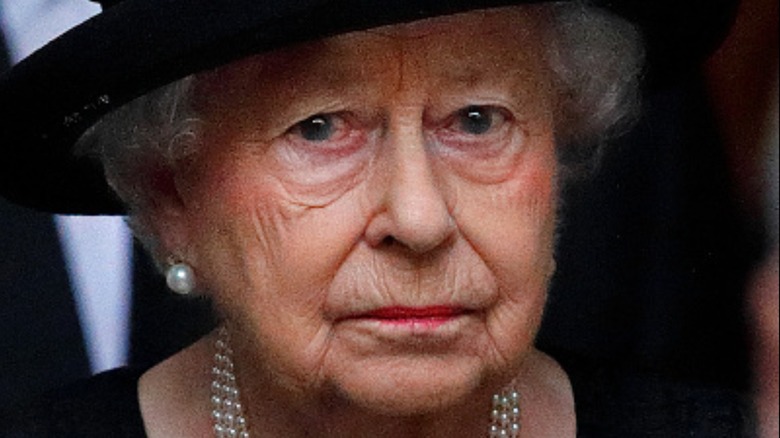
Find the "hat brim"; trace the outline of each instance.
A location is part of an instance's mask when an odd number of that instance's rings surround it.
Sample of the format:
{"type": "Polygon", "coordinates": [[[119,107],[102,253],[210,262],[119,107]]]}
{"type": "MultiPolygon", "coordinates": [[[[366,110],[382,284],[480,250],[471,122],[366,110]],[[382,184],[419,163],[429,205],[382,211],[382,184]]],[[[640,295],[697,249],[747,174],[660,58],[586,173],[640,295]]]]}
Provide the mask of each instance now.
{"type": "MultiPolygon", "coordinates": [[[[73,156],[71,149],[81,134],[107,112],[155,88],[192,73],[215,67],[251,54],[340,33],[472,10],[535,2],[541,0],[296,0],[274,1],[242,0],[124,0],[63,35],[19,64],[0,79],[0,147],[3,158],[0,162],[0,195],[16,203],[40,210],[69,214],[123,214],[124,208],[105,183],[101,167],[90,158],[73,156]]],[[[721,40],[732,19],[735,7],[733,0],[687,1],[684,8],[670,0],[655,2],[626,0],[606,2],[605,6],[639,25],[646,35],[650,60],[664,60],[653,65],[658,72],[674,71],[697,62],[721,40]]]]}

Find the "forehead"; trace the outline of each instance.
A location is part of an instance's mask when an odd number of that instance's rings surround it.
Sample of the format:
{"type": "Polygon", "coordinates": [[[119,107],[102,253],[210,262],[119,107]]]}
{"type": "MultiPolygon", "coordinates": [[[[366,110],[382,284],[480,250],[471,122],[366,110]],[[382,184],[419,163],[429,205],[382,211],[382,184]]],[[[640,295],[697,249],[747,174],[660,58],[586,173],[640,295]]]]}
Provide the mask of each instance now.
{"type": "Polygon", "coordinates": [[[278,97],[296,98],[296,94],[312,87],[325,94],[330,89],[337,96],[347,89],[381,81],[392,83],[404,82],[449,87],[472,86],[481,81],[537,81],[546,74],[544,56],[544,17],[539,8],[530,5],[476,11],[359,31],[301,44],[280,50],[243,59],[201,76],[198,82],[200,89],[196,95],[207,96],[213,102],[215,98],[245,98],[248,92],[253,95],[270,93],[278,97]]]}

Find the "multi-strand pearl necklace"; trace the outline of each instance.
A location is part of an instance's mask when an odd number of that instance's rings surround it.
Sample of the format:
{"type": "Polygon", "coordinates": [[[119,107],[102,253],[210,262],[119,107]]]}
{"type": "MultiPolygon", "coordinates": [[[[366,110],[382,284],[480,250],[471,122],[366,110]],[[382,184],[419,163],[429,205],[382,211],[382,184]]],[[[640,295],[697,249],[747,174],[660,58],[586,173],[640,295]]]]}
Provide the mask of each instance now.
{"type": "Polygon", "coordinates": [[[511,384],[499,393],[493,395],[491,415],[491,421],[488,432],[488,438],[518,438],[520,431],[520,419],[519,394],[514,388],[515,384],[511,384]]]}
{"type": "Polygon", "coordinates": [[[213,429],[217,438],[249,438],[248,426],[244,416],[232,360],[232,351],[229,341],[229,333],[225,327],[221,326],[218,330],[218,334],[215,344],[214,364],[212,370],[211,396],[213,429]]]}
{"type": "MultiPolygon", "coordinates": [[[[228,330],[223,326],[218,329],[218,335],[215,341],[214,365],[212,371],[213,378],[211,388],[211,395],[213,428],[216,438],[249,438],[248,424],[245,418],[235,375],[228,330]]],[[[519,393],[513,389],[515,385],[511,385],[493,396],[492,402],[491,419],[488,431],[488,438],[519,438],[520,424],[519,393]]]]}

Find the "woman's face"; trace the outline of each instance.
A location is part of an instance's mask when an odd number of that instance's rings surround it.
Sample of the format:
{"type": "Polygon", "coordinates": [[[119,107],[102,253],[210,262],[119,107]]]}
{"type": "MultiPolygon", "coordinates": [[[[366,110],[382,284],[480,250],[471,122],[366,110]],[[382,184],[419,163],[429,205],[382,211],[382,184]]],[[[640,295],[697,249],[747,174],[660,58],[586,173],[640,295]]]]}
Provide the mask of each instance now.
{"type": "Polygon", "coordinates": [[[178,230],[186,259],[194,266],[200,285],[212,295],[233,326],[237,361],[245,380],[250,372],[296,398],[335,397],[389,412],[418,412],[460,400],[491,379],[516,371],[531,348],[540,321],[552,268],[556,196],[556,163],[553,138],[553,95],[541,45],[538,18],[518,9],[461,15],[349,34],[237,62],[198,79],[196,104],[205,121],[203,145],[196,157],[176,170],[179,201],[168,205],[165,228],[178,230]]]}

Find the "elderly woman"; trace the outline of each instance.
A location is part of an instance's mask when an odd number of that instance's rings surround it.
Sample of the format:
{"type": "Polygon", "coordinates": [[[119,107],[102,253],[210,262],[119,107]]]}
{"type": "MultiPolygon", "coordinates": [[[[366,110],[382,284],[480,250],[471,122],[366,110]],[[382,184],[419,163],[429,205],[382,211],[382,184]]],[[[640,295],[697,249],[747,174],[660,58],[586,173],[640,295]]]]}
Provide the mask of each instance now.
{"type": "MultiPolygon", "coordinates": [[[[156,2],[104,1],[105,11],[20,65],[2,80],[2,139],[11,157],[3,163],[2,193],[15,202],[52,211],[95,214],[127,212],[133,228],[160,265],[175,293],[208,295],[222,314],[220,329],[149,370],[118,370],[75,386],[4,422],[12,436],[287,437],[468,437],[483,436],[574,437],[579,421],[599,422],[582,414],[565,369],[533,346],[555,265],[554,252],[559,189],[606,136],[624,126],[634,113],[643,53],[638,28],[614,14],[575,2],[394,2],[306,2],[225,1],[156,2]],[[123,203],[120,207],[105,187],[102,174],[123,203]],[[93,157],[103,165],[98,175],[93,157]]],[[[638,8],[615,4],[615,11],[637,20],[638,8]]],[[[685,48],[699,55],[711,41],[709,36],[685,48]]],[[[688,415],[669,422],[696,421],[697,415],[688,415]]]]}

